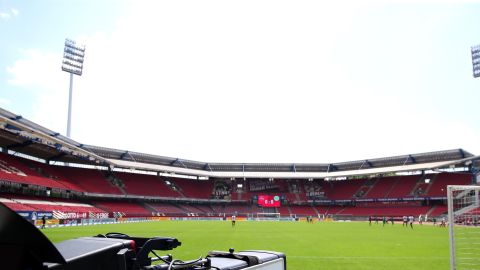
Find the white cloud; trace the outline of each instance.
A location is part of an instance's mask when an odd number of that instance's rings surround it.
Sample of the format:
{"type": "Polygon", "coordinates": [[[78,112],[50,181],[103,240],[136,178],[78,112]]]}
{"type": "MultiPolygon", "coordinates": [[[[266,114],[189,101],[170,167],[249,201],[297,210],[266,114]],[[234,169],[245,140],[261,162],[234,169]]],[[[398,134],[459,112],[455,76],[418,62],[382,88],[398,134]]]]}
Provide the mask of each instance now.
{"type": "MultiPolygon", "coordinates": [[[[35,121],[53,130],[63,133],[64,126],[62,118],[66,109],[66,102],[68,99],[68,74],[61,71],[61,63],[62,57],[61,53],[46,53],[36,49],[30,49],[21,51],[22,59],[15,61],[12,66],[7,67],[7,73],[10,75],[9,84],[16,87],[17,91],[27,91],[33,102],[31,106],[34,112],[31,120],[35,121]]],[[[22,112],[16,112],[14,113],[22,114],[22,112]]]]}
{"type": "Polygon", "coordinates": [[[0,13],[0,19],[2,19],[6,20],[10,19],[11,15],[9,13],[1,12],[0,13]]]}
{"type": "Polygon", "coordinates": [[[31,89],[38,87],[44,88],[51,92],[53,87],[57,85],[62,75],[60,67],[61,65],[62,57],[61,53],[46,53],[37,49],[29,49],[27,50],[22,50],[21,53],[23,55],[22,59],[15,61],[12,66],[6,68],[11,77],[8,81],[8,83],[13,85],[27,87],[31,89]]]}
{"type": "Polygon", "coordinates": [[[12,104],[11,100],[10,100],[6,98],[0,98],[0,107],[6,107],[12,104]]]}
{"type": "MultiPolygon", "coordinates": [[[[462,147],[477,153],[480,130],[457,119],[437,118],[443,113],[433,105],[423,104],[422,92],[411,85],[422,85],[423,64],[417,57],[416,47],[403,40],[401,28],[395,25],[397,31],[372,47],[370,40],[393,25],[376,26],[372,33],[355,26],[361,18],[358,6],[311,2],[251,1],[239,3],[218,1],[206,2],[191,1],[186,4],[182,2],[130,2],[129,15],[120,19],[114,32],[89,34],[77,37],[77,41],[87,44],[83,77],[74,77],[73,138],[83,143],[204,161],[267,162],[332,162],[462,147]],[[387,49],[408,48],[390,56],[387,49]],[[383,56],[389,56],[399,67],[390,65],[383,56]],[[400,71],[405,79],[399,82],[396,73],[400,71]],[[415,67],[409,63],[415,58],[415,67]]],[[[68,75],[60,71],[61,54],[27,50],[24,58],[15,62],[7,71],[11,75],[10,84],[29,89],[36,97],[34,121],[64,134],[67,108],[68,75]]],[[[420,36],[430,29],[421,24],[411,30],[420,36]]]]}
{"type": "Polygon", "coordinates": [[[11,7],[10,12],[0,11],[0,19],[7,20],[9,20],[12,16],[16,16],[15,17],[19,15],[19,10],[14,8],[12,8],[11,7]]]}

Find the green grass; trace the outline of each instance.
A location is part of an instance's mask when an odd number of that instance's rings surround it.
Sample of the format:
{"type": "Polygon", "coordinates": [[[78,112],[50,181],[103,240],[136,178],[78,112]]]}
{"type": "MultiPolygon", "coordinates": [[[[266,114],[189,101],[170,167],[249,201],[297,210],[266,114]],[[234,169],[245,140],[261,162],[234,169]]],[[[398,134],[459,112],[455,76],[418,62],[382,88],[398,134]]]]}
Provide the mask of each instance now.
{"type": "Polygon", "coordinates": [[[51,228],[43,230],[49,239],[55,242],[83,236],[91,236],[99,233],[120,232],[135,236],[169,236],[178,238],[183,244],[179,248],[161,254],[172,253],[175,258],[186,260],[205,256],[208,251],[215,250],[227,251],[229,247],[234,247],[237,251],[249,249],[270,250],[284,252],[287,257],[287,270],[314,269],[387,269],[391,270],[411,268],[418,269],[449,269],[449,258],[448,235],[447,229],[429,226],[414,225],[414,229],[404,228],[401,224],[389,225],[384,227],[380,224],[371,226],[363,222],[339,223],[328,222],[309,224],[302,222],[238,222],[236,227],[232,228],[229,222],[215,221],[160,221],[155,222],[86,226],[59,228],[51,228]]]}

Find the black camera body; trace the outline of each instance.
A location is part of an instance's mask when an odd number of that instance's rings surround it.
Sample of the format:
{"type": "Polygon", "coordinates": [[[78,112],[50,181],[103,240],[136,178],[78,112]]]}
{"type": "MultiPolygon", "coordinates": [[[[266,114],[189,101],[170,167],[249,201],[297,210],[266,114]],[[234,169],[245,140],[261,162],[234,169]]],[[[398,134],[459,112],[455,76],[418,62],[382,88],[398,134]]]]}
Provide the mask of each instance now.
{"type": "Polygon", "coordinates": [[[120,233],[111,233],[89,237],[83,237],[64,241],[54,245],[32,224],[5,206],[0,203],[0,255],[2,259],[2,269],[37,270],[167,270],[175,269],[200,270],[214,269],[219,270],[286,270],[286,258],[283,253],[268,251],[247,251],[235,252],[232,248],[228,252],[210,251],[206,257],[188,261],[176,260],[170,255],[159,256],[154,252],[172,250],[182,244],[176,238],[168,237],[155,237],[151,238],[133,237],[120,233]],[[150,253],[156,256],[150,258],[150,253]]]}

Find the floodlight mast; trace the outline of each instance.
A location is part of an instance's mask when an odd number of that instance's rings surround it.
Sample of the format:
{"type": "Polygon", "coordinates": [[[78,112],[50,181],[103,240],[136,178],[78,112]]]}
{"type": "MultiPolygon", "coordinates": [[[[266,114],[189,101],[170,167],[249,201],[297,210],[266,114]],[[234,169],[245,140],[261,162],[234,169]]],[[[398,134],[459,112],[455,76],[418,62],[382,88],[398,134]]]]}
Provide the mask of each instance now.
{"type": "Polygon", "coordinates": [[[71,120],[72,104],[73,82],[73,74],[80,76],[82,75],[84,58],[85,54],[85,45],[77,45],[75,41],[66,38],[65,43],[63,58],[62,63],[62,70],[70,74],[69,99],[68,109],[67,132],[67,137],[71,137],[71,120]]]}
{"type": "Polygon", "coordinates": [[[476,78],[480,77],[480,45],[476,45],[476,46],[471,47],[472,60],[473,70],[473,77],[476,78]]]}

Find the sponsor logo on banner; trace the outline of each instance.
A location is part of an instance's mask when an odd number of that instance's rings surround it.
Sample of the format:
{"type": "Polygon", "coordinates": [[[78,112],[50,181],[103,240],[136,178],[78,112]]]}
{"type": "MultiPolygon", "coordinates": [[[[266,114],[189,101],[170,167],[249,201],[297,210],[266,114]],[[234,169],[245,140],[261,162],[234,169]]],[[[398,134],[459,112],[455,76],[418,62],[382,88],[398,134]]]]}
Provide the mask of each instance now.
{"type": "MultiPolygon", "coordinates": [[[[46,225],[57,225],[59,224],[59,220],[57,219],[47,219],[46,221],[46,225]]],[[[35,223],[36,226],[42,226],[43,224],[42,225],[42,220],[36,220],[35,223]]]]}
{"type": "Polygon", "coordinates": [[[109,218],[109,214],[105,212],[101,213],[99,213],[89,212],[89,218],[92,219],[104,219],[109,218]]]}
{"type": "Polygon", "coordinates": [[[101,219],[108,218],[108,213],[104,212],[103,213],[85,212],[71,212],[53,211],[53,217],[57,219],[101,219]]]}
{"type": "Polygon", "coordinates": [[[17,211],[16,213],[24,218],[28,220],[40,220],[44,216],[48,219],[54,218],[52,212],[48,212],[30,211],[17,211]]]}
{"type": "Polygon", "coordinates": [[[53,214],[54,218],[59,219],[72,219],[83,218],[87,218],[88,216],[86,212],[67,212],[57,211],[53,211],[53,214]]]}

